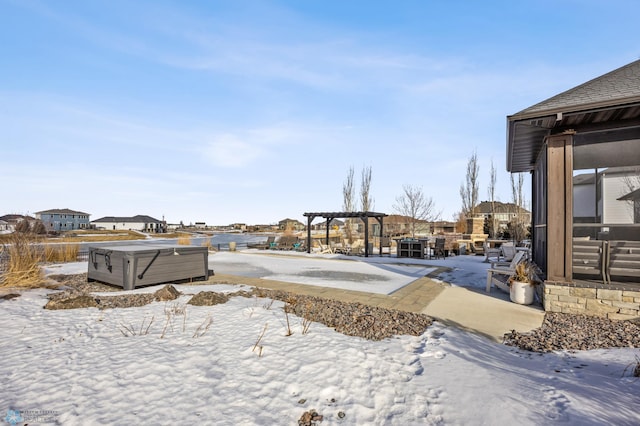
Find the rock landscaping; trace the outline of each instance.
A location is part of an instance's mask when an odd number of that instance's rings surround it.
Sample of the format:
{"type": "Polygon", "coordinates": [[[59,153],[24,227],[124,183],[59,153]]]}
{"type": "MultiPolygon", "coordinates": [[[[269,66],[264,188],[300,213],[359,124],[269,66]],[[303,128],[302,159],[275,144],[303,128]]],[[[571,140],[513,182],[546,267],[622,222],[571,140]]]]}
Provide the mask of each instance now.
{"type": "MultiPolygon", "coordinates": [[[[259,297],[284,301],[286,312],[331,327],[343,334],[373,340],[380,340],[396,335],[421,335],[434,320],[425,315],[365,305],[360,303],[351,303],[255,287],[252,291],[241,291],[231,294],[203,291],[194,295],[188,303],[197,306],[209,306],[225,302],[231,297],[259,297]]],[[[542,327],[527,333],[512,332],[505,335],[504,344],[535,352],[548,352],[558,350],[586,350],[616,347],[631,347],[640,348],[640,324],[630,321],[623,321],[576,314],[546,313],[542,327]]],[[[69,276],[60,275],[52,277],[67,289],[61,292],[51,294],[45,309],[72,309],[88,307],[96,307],[100,309],[138,307],[156,301],[174,300],[181,294],[170,284],[153,293],[125,294],[110,296],[95,296],[90,293],[116,291],[121,289],[99,283],[87,283],[85,274],[69,276]]]]}
{"type": "Polygon", "coordinates": [[[631,321],[613,320],[594,316],[575,314],[547,313],[541,327],[528,333],[518,333],[513,331],[505,336],[505,343],[512,346],[516,346],[522,349],[535,352],[548,352],[558,350],[587,350],[605,348],[626,348],[631,347],[640,348],[640,325],[631,321]]]}

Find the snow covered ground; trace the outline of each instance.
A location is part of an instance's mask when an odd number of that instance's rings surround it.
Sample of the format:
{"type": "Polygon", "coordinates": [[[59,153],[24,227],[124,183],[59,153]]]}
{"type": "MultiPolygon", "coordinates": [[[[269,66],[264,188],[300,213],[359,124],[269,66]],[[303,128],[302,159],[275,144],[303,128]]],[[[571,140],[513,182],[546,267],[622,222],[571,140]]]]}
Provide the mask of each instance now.
{"type": "MultiPolygon", "coordinates": [[[[305,333],[302,319],[290,316],[292,335],[288,336],[282,302],[263,299],[234,297],[228,303],[209,307],[187,306],[188,294],[173,302],[157,302],[140,308],[100,310],[94,308],[65,311],[43,310],[47,290],[22,291],[22,297],[0,301],[4,324],[0,332],[0,417],[7,422],[75,425],[128,424],[295,425],[304,412],[315,408],[324,417],[321,425],[417,425],[521,424],[640,425],[640,380],[631,377],[628,366],[638,362],[638,349],[612,349],[578,352],[560,352],[542,355],[523,351],[436,323],[420,336],[400,336],[378,342],[345,336],[323,325],[313,322],[305,333]]],[[[446,278],[457,285],[482,285],[482,263],[471,257],[436,262],[462,262],[446,278]]],[[[299,266],[313,270],[324,262],[311,256],[291,258],[298,266],[287,271],[255,261],[255,270],[266,269],[285,277],[296,275],[299,266]]],[[[185,293],[214,289],[232,293],[239,286],[176,286],[185,293]]],[[[86,272],[86,263],[48,268],[50,273],[86,272]]],[[[251,264],[253,255],[228,253],[212,255],[212,262],[233,256],[251,264]]],[[[338,261],[348,270],[359,261],[338,261]]],[[[377,274],[385,275],[390,269],[380,264],[377,274]]],[[[370,258],[369,265],[390,259],[370,258]]],[[[406,271],[396,268],[392,272],[402,276],[406,271]]],[[[403,280],[390,274],[391,283],[403,280]]],[[[329,262],[328,271],[338,267],[329,262]]]]}

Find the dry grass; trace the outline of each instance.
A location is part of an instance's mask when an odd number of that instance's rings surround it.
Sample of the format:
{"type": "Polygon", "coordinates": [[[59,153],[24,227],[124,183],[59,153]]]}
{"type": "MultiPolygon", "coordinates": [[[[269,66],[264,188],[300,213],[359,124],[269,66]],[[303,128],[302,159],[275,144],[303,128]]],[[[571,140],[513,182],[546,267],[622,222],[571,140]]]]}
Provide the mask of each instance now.
{"type": "MultiPolygon", "coordinates": [[[[74,241],[92,242],[107,241],[134,240],[145,239],[145,235],[134,231],[122,230],[76,230],[65,233],[62,239],[67,242],[74,241]]],[[[52,238],[52,242],[56,240],[52,238]]]]}
{"type": "MultiPolygon", "coordinates": [[[[122,231],[90,230],[75,230],[64,233],[61,237],[48,237],[40,236],[43,243],[54,243],[62,241],[67,242],[92,242],[109,241],[132,240],[138,240],[143,239],[146,237],[138,232],[122,230],[122,231]]],[[[4,234],[0,235],[0,244],[9,244],[14,236],[14,233],[10,234],[4,234]]],[[[167,234],[158,234],[161,236],[166,237],[167,234]]]]}
{"type": "Polygon", "coordinates": [[[189,234],[180,234],[178,237],[177,244],[180,245],[191,245],[191,235],[189,234]]]}
{"type": "Polygon", "coordinates": [[[44,283],[44,278],[39,265],[44,259],[44,253],[36,238],[27,234],[17,233],[13,233],[7,243],[3,244],[0,253],[4,265],[0,265],[0,287],[26,287],[31,288],[38,287],[44,283]]]}
{"type": "Polygon", "coordinates": [[[207,250],[211,252],[211,251],[215,251],[215,249],[212,243],[210,238],[206,238],[202,243],[201,245],[204,247],[207,247],[207,250]]]}
{"type": "Polygon", "coordinates": [[[76,243],[68,243],[56,244],[49,244],[45,245],[44,250],[44,257],[46,262],[53,262],[57,263],[64,262],[76,262],[79,250],[79,245],[76,243]]]}
{"type": "Polygon", "coordinates": [[[167,238],[171,239],[172,238],[177,238],[182,235],[184,235],[184,233],[176,232],[169,232],[167,233],[155,233],[149,234],[150,237],[155,238],[163,238],[163,239],[167,238]]]}

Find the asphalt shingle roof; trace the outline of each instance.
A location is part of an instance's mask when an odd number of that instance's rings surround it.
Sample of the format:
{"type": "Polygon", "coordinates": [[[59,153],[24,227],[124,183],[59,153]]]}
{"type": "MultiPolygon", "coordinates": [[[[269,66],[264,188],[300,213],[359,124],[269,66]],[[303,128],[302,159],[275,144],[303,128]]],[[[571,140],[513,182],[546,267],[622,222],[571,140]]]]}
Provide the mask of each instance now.
{"type": "Polygon", "coordinates": [[[640,97],[640,59],[624,66],[552,97],[523,110],[516,114],[517,115],[558,110],[577,110],[577,107],[612,103],[619,105],[621,100],[640,97]]]}

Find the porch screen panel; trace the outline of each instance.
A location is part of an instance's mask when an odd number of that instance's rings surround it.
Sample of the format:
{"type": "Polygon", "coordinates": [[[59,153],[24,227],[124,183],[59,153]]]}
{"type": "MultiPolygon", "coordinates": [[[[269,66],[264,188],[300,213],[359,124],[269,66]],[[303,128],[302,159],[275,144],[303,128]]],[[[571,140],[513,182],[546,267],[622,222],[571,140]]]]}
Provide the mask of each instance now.
{"type": "Polygon", "coordinates": [[[546,275],[547,267],[547,206],[546,202],[547,176],[547,158],[546,149],[543,149],[534,169],[532,177],[532,208],[533,212],[532,223],[532,241],[532,248],[533,260],[541,269],[546,275]]]}

